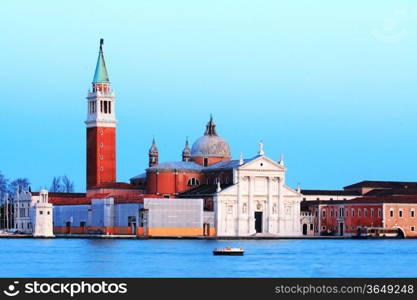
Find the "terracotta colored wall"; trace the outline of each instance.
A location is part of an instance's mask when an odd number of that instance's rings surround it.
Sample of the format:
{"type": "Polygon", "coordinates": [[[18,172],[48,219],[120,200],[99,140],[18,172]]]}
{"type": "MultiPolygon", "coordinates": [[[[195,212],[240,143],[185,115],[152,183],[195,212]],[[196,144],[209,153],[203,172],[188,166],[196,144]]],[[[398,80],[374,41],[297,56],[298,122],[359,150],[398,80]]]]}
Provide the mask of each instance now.
{"type": "Polygon", "coordinates": [[[371,204],[367,205],[345,205],[345,225],[346,229],[345,230],[347,233],[356,234],[358,226],[362,227],[382,227],[382,205],[380,204],[376,204],[374,205],[371,204]],[[381,209],[381,216],[378,218],[378,209],[381,209]],[[367,216],[364,215],[364,211],[365,207],[367,210],[367,216]],[[356,210],[355,211],[355,215],[352,217],[352,209],[356,210]],[[373,218],[371,214],[371,209],[374,209],[374,213],[373,218]],[[358,217],[358,210],[360,207],[361,213],[358,217]],[[346,208],[348,211],[348,216],[346,216],[346,208]]]}
{"type": "Polygon", "coordinates": [[[93,127],[87,129],[87,188],[101,183],[114,182],[116,181],[116,141],[115,128],[93,127]]]}
{"type": "MultiPolygon", "coordinates": [[[[143,227],[138,227],[136,230],[136,235],[139,236],[203,236],[203,228],[149,228],[146,233],[143,227]]],[[[121,235],[131,235],[132,231],[131,227],[88,227],[84,228],[82,227],[74,226],[70,228],[70,234],[84,234],[90,231],[97,231],[99,230],[106,234],[121,235]]],[[[54,227],[54,234],[68,234],[68,228],[64,226],[59,227],[54,227]]],[[[210,236],[215,236],[216,232],[215,228],[210,228],[209,233],[210,236]]]]}
{"type": "Polygon", "coordinates": [[[326,229],[333,229],[334,232],[339,232],[339,224],[342,223],[344,224],[344,233],[353,234],[357,234],[357,226],[364,227],[381,227],[382,225],[382,205],[378,204],[365,204],[367,205],[354,204],[348,205],[344,204],[343,215],[341,219],[340,213],[340,209],[342,205],[333,204],[335,205],[320,205],[320,222],[321,220],[320,228],[318,228],[318,232],[323,231],[322,226],[326,226],[326,229]],[[378,208],[381,208],[381,216],[378,218],[378,208]],[[323,217],[322,214],[323,209],[326,210],[326,217],[323,217]],[[352,215],[352,207],[355,211],[354,217],[352,215]],[[367,210],[367,214],[365,217],[364,211],[365,207],[367,210]],[[362,210],[360,216],[358,214],[358,209],[362,210]],[[374,209],[374,215],[371,214],[371,209],[374,209]],[[332,217],[331,210],[334,212],[332,217]]]}
{"type": "Polygon", "coordinates": [[[327,231],[327,230],[336,231],[337,233],[338,227],[337,218],[335,215],[331,216],[331,210],[335,211],[335,208],[338,212],[338,206],[336,205],[322,205],[321,204],[319,213],[320,223],[320,228],[318,228],[318,232],[327,231]],[[325,215],[324,217],[323,210],[325,211],[325,215]],[[323,227],[324,225],[325,229],[323,230],[322,226],[323,227]]]}
{"type": "MultiPolygon", "coordinates": [[[[220,157],[208,157],[208,165],[212,165],[213,164],[222,161],[226,161],[230,160],[230,158],[220,157]]],[[[195,158],[191,158],[191,160],[198,164],[203,165],[204,165],[204,157],[193,157],[195,158]]]]}
{"type": "MultiPolygon", "coordinates": [[[[87,227],[85,228],[77,226],[74,226],[70,227],[70,233],[73,234],[84,234],[89,232],[87,231],[100,231],[107,234],[122,235],[131,235],[132,233],[132,228],[127,226],[125,227],[87,227]]],[[[54,233],[60,234],[64,234],[68,233],[68,228],[64,226],[60,226],[62,227],[54,227],[54,233]]],[[[136,233],[137,235],[141,234],[141,233],[138,227],[136,233]]]]}
{"type": "Polygon", "coordinates": [[[384,206],[384,219],[385,227],[391,228],[394,227],[400,227],[404,232],[406,237],[417,237],[417,204],[404,204],[398,203],[394,204],[386,203],[384,206]],[[390,209],[393,209],[394,213],[394,217],[390,217],[390,209]],[[403,216],[399,218],[399,211],[401,208],[403,212],[403,216]],[[414,209],[414,217],[411,217],[411,209],[414,209]],[[414,231],[411,230],[412,225],[414,227],[414,231]]]}
{"type": "Polygon", "coordinates": [[[191,178],[195,178],[199,180],[200,184],[204,184],[205,178],[203,174],[199,172],[179,172],[176,174],[173,172],[149,172],[147,179],[147,193],[152,194],[161,194],[159,195],[167,194],[171,195],[176,194],[194,187],[188,185],[188,180],[191,178]]]}

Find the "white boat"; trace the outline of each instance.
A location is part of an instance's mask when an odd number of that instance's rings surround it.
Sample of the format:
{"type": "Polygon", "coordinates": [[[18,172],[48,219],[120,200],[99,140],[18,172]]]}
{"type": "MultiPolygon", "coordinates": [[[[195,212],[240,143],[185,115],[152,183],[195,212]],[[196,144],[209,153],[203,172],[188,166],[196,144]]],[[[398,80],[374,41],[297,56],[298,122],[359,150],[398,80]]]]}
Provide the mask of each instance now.
{"type": "Polygon", "coordinates": [[[224,247],[226,248],[216,248],[213,250],[213,254],[216,255],[229,255],[242,256],[244,253],[244,249],[242,248],[224,247]]]}

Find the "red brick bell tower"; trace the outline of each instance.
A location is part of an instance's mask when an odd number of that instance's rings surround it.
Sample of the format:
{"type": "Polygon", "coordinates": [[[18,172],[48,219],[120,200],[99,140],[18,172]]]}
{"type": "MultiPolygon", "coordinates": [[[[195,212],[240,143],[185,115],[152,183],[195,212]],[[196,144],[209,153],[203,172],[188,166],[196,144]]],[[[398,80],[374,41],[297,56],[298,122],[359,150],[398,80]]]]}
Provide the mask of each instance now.
{"type": "Polygon", "coordinates": [[[88,106],[87,119],[85,123],[87,127],[87,142],[86,171],[87,189],[105,183],[112,183],[116,182],[116,128],[115,105],[115,96],[114,92],[111,88],[102,49],[103,39],[101,39],[98,59],[92,84],[92,90],[88,91],[87,102],[88,106]]]}

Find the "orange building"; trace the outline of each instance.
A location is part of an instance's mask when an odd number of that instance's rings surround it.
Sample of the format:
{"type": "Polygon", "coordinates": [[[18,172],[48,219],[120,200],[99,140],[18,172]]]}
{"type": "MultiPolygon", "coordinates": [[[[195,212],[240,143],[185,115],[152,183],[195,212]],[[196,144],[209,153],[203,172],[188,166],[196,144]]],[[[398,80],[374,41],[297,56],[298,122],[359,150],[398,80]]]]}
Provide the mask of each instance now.
{"type": "Polygon", "coordinates": [[[303,211],[307,211],[314,217],[313,226],[315,235],[323,235],[356,236],[359,232],[365,228],[389,228],[398,229],[399,235],[405,237],[417,237],[417,219],[415,213],[417,210],[417,195],[386,195],[384,196],[371,196],[361,197],[351,200],[329,201],[305,201],[302,203],[303,211]]]}

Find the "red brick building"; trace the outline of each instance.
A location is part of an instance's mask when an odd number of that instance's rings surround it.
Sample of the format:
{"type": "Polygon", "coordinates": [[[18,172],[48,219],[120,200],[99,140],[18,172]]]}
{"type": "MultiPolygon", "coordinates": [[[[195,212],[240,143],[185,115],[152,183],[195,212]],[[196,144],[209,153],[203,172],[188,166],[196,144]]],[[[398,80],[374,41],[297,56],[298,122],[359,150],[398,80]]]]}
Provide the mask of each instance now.
{"type": "Polygon", "coordinates": [[[364,228],[378,227],[385,228],[399,228],[399,234],[405,237],[417,237],[417,220],[415,213],[417,210],[417,195],[387,195],[383,196],[372,196],[360,197],[352,200],[304,202],[302,204],[302,211],[308,211],[313,217],[313,228],[315,235],[343,235],[352,236],[357,235],[358,231],[364,228]]]}

